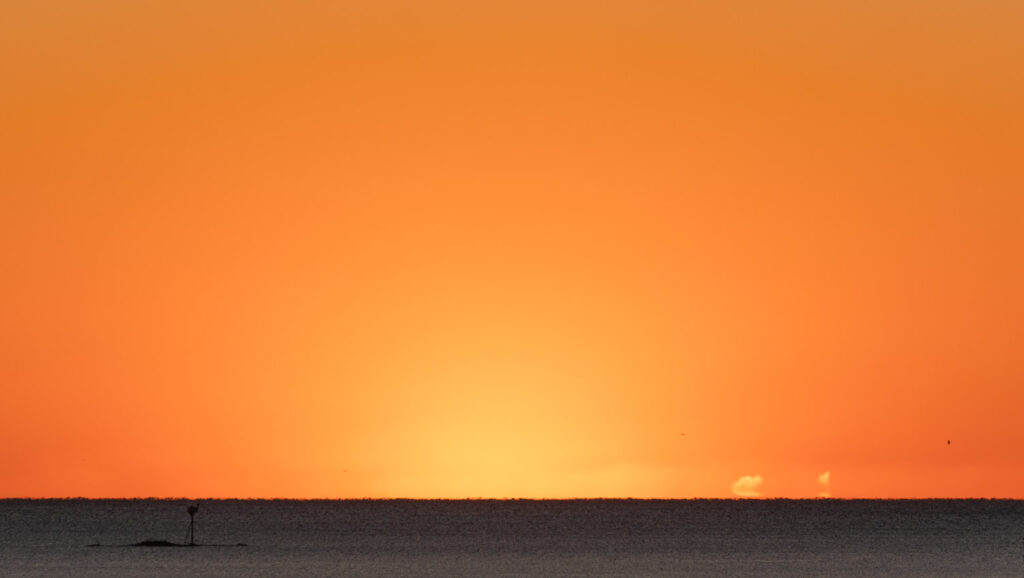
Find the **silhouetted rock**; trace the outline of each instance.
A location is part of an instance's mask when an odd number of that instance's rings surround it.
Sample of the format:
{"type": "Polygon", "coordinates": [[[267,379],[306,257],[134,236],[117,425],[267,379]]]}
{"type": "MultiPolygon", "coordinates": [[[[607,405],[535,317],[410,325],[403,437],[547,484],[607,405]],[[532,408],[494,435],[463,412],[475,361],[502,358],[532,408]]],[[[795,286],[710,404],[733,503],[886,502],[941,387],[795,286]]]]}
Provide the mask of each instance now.
{"type": "Polygon", "coordinates": [[[165,540],[145,540],[131,545],[133,546],[138,547],[181,547],[184,545],[169,542],[165,540]]]}

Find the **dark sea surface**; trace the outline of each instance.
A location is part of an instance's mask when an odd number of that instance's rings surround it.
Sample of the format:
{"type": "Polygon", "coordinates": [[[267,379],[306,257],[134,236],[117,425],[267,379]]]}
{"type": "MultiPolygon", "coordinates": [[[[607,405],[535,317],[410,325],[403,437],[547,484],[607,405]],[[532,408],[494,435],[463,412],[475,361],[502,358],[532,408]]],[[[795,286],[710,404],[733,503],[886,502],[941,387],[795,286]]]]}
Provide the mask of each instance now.
{"type": "Polygon", "coordinates": [[[278,500],[75,500],[0,500],[0,576],[660,576],[1024,576],[1024,501],[998,500],[580,500],[554,501],[508,500],[422,501],[414,500],[298,501],[278,500]],[[123,546],[149,539],[183,543],[188,526],[187,506],[197,502],[196,547],[141,548],[123,546]]]}

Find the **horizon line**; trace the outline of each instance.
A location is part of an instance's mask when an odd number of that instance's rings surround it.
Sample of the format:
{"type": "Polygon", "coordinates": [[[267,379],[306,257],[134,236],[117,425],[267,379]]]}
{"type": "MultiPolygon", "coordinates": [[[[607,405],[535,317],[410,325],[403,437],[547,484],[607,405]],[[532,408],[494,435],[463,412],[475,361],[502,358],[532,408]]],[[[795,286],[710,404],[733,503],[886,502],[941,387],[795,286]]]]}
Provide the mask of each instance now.
{"type": "Polygon", "coordinates": [[[172,496],[125,496],[115,497],[61,496],[29,497],[21,496],[0,497],[0,501],[102,501],[107,500],[130,501],[305,501],[313,502],[426,501],[441,502],[459,501],[470,502],[495,501],[531,501],[535,502],[574,501],[749,501],[920,501],[1024,501],[1024,498],[1004,497],[855,497],[739,497],[690,497],[668,498],[634,497],[570,497],[566,498],[502,497],[351,497],[344,498],[334,497],[299,498],[291,497],[194,497],[172,496]]]}

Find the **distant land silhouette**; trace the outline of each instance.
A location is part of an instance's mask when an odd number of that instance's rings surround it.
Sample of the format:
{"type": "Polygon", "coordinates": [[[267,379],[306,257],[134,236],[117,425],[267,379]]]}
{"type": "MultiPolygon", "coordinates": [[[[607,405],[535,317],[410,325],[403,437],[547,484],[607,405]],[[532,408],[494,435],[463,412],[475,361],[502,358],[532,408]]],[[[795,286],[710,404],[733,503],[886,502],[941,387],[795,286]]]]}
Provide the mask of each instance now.
{"type": "Polygon", "coordinates": [[[184,544],[180,544],[174,543],[164,540],[145,540],[131,545],[129,546],[136,547],[185,547],[189,545],[184,544]]]}
{"type": "MultiPolygon", "coordinates": [[[[202,545],[195,542],[195,516],[198,511],[198,504],[188,507],[187,512],[190,517],[189,525],[184,543],[176,543],[164,540],[147,539],[136,543],[122,545],[122,547],[196,547],[202,545]]],[[[248,545],[244,543],[238,543],[236,544],[208,544],[205,546],[216,546],[223,547],[228,546],[243,547],[248,545]]],[[[104,544],[94,543],[87,546],[92,547],[100,547],[104,544]]]]}

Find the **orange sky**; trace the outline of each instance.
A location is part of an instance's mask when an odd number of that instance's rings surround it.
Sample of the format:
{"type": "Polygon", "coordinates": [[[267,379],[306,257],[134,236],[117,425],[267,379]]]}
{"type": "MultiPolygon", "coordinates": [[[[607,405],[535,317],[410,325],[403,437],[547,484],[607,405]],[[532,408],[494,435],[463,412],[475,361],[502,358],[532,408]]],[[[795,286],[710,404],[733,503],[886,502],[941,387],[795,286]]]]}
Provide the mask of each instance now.
{"type": "Polygon", "coordinates": [[[1024,4],[1014,1],[515,1],[56,0],[4,3],[0,15],[0,497],[89,496],[297,497],[814,497],[1024,497],[1024,106],[1024,4]]]}

